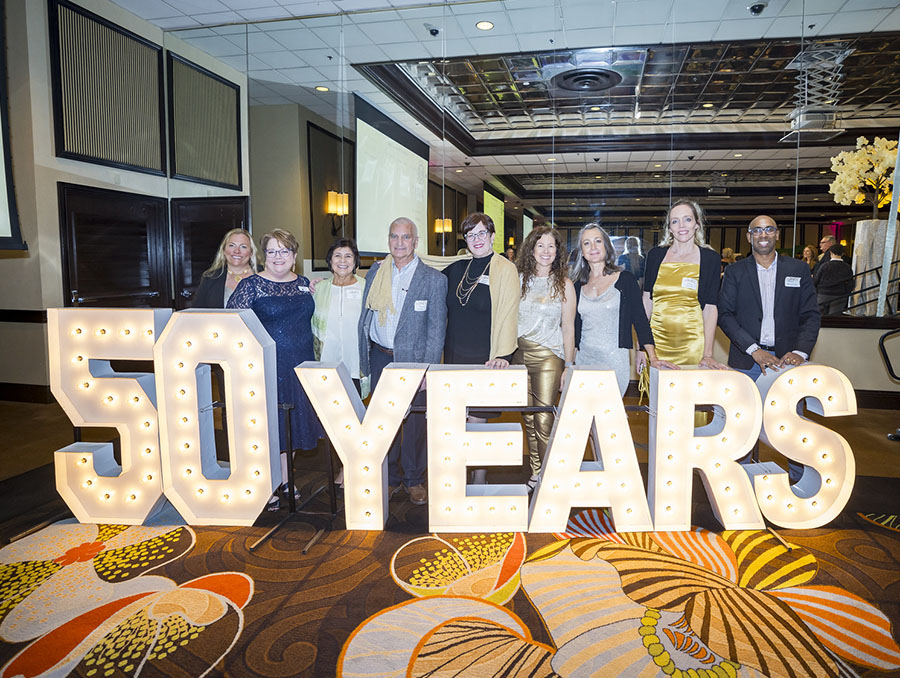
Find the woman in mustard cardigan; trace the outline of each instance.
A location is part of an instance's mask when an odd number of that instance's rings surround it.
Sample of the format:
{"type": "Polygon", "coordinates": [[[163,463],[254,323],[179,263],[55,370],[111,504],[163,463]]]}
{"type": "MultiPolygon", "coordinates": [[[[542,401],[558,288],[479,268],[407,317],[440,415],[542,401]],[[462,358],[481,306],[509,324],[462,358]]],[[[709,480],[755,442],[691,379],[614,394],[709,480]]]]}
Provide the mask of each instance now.
{"type": "MultiPolygon", "coordinates": [[[[447,325],[444,349],[444,364],[485,365],[499,370],[508,366],[517,347],[519,296],[519,280],[516,266],[501,254],[494,252],[495,225],[491,217],[477,211],[467,216],[461,224],[460,229],[472,258],[455,262],[443,270],[448,279],[447,308],[447,325]]],[[[477,469],[474,474],[474,483],[485,483],[485,469],[477,469]]],[[[470,422],[480,422],[497,415],[492,413],[483,413],[485,417],[469,417],[470,422]]]]}

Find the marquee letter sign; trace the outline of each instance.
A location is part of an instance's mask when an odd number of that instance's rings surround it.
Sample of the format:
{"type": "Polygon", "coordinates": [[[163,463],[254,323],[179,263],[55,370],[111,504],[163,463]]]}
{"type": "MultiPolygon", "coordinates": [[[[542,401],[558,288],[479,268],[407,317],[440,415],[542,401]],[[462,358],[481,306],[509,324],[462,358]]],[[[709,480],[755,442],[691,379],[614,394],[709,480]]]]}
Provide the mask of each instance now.
{"type": "Polygon", "coordinates": [[[57,490],[80,522],[139,525],[162,504],[163,488],[160,471],[159,433],[156,412],[156,391],[153,373],[115,373],[109,360],[153,360],[153,345],[172,313],[167,309],[74,309],[48,309],[48,329],[50,384],[52,393],[75,426],[114,427],[120,435],[121,466],[114,460],[112,443],[74,443],[55,452],[55,470],[57,490]]]}
{"type": "Polygon", "coordinates": [[[248,310],[208,311],[196,309],[176,313],[162,334],[154,349],[159,404],[163,483],[166,496],[189,524],[218,525],[252,525],[281,479],[278,445],[277,390],[274,343],[253,312],[248,310]],[[209,371],[206,362],[222,365],[227,407],[228,465],[219,464],[216,457],[209,371]]]}
{"type": "MultiPolygon", "coordinates": [[[[530,503],[525,485],[468,485],[469,467],[522,464],[523,438],[520,424],[467,424],[467,409],[527,404],[527,372],[521,365],[495,371],[481,366],[391,364],[386,368],[366,410],[343,365],[306,362],[294,369],[344,466],[346,528],[382,530],[388,515],[387,453],[424,377],[427,382],[429,530],[563,532],[572,508],[609,507],[618,531],[690,530],[693,470],[699,470],[714,513],[727,530],[761,529],[765,519],[785,528],[811,528],[827,524],[846,506],[854,483],[855,461],[846,439],[799,414],[799,403],[823,417],[855,415],[855,396],[849,380],[834,368],[811,364],[769,372],[756,382],[734,370],[651,370],[648,498],[645,494],[628,422],[613,373],[586,367],[570,368],[538,483],[530,503]],[[805,467],[801,480],[792,486],[781,466],[772,462],[740,465],[758,438],[805,467]],[[713,405],[713,421],[695,430],[695,407],[713,405]],[[593,461],[583,461],[587,440],[594,451],[593,461]]],[[[191,525],[252,525],[280,480],[274,343],[252,311],[133,309],[49,309],[50,388],[74,425],[116,427],[121,440],[121,467],[110,443],[75,443],[55,452],[57,490],[81,522],[141,524],[168,499],[191,525]],[[221,364],[230,457],[227,463],[216,461],[209,363],[221,364]],[[155,374],[113,372],[110,360],[152,360],[155,374]]]]}

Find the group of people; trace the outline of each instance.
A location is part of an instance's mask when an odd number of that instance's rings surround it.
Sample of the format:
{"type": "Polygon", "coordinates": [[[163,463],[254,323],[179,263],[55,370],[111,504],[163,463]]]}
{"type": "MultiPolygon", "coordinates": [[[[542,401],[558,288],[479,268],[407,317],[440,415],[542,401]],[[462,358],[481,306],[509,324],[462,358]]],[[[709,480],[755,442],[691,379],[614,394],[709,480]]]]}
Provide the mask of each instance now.
{"type": "MultiPolygon", "coordinates": [[[[469,214],[459,226],[469,255],[438,271],[417,257],[418,231],[411,219],[396,218],[388,228],[388,257],[372,266],[364,280],[356,274],[361,259],[353,239],[337,239],[326,256],[333,278],[312,283],[294,271],[298,245],[292,234],[276,229],[261,238],[264,266],[257,271],[254,243],[244,230],[228,232],[214,263],[204,276],[194,306],[252,308],[277,345],[278,402],[292,404],[291,431],[294,448],[311,449],[324,433],[292,369],[306,359],[345,363],[363,399],[376,388],[383,371],[391,362],[481,365],[494,369],[523,364],[528,372],[529,405],[551,407],[556,403],[570,365],[585,365],[614,372],[622,396],[629,385],[632,350],[638,372],[649,366],[673,369],[686,365],[725,370],[713,356],[714,333],[718,324],[732,342],[727,365],[755,377],[767,370],[806,361],[817,338],[820,316],[811,276],[804,262],[776,254],[779,229],[768,215],[751,221],[747,234],[753,255],[728,266],[721,277],[720,257],[705,244],[702,208],[692,201],[679,201],[670,208],[662,244],[641,256],[638,242],[618,258],[608,233],[595,222],[581,228],[571,258],[556,228],[536,226],[523,242],[514,262],[494,250],[495,224],[485,213],[469,214]]],[[[388,454],[390,493],[406,492],[414,505],[427,503],[425,413],[411,410],[388,454]]],[[[554,419],[551,411],[523,414],[531,474],[528,485],[532,489],[538,482],[554,419]]],[[[471,483],[486,483],[486,469],[473,469],[471,483]]],[[[497,413],[472,411],[469,421],[484,421],[497,413]]],[[[425,403],[424,381],[413,402],[414,410],[425,403]]],[[[279,433],[285,450],[284,426],[279,433]]]]}

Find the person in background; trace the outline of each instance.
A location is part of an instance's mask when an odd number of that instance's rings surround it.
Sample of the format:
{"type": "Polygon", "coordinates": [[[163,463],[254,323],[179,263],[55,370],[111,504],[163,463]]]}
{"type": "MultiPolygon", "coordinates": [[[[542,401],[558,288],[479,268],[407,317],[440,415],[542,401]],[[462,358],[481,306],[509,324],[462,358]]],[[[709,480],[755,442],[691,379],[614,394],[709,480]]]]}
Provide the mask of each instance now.
{"type": "MultiPolygon", "coordinates": [[[[747,234],[753,255],[726,269],[719,296],[719,325],[730,341],[728,364],[755,380],[768,369],[779,369],[784,366],[799,365],[808,360],[817,339],[821,321],[812,280],[806,263],[776,252],[779,230],[775,221],[769,216],[761,215],[750,221],[747,234]]],[[[804,466],[789,460],[789,475],[791,482],[796,482],[802,474],[804,466]]]]}
{"type": "Polygon", "coordinates": [[[505,252],[505,255],[508,260],[514,263],[516,262],[516,249],[512,246],[508,246],[505,252]]]}
{"type": "MultiPolygon", "coordinates": [[[[247,308],[253,311],[275,343],[278,404],[290,404],[291,448],[307,450],[314,449],[324,433],[320,423],[294,371],[297,365],[314,359],[311,320],[315,306],[308,279],[295,273],[298,242],[292,234],[281,229],[275,229],[261,237],[260,243],[265,259],[264,269],[258,274],[243,279],[237,286],[228,301],[227,308],[247,308]]],[[[282,459],[283,480],[287,478],[287,463],[294,461],[292,451],[287,449],[284,417],[278,414],[280,449],[288,452],[282,459]]],[[[279,504],[277,492],[268,505],[270,510],[278,510],[279,504]]],[[[294,487],[295,497],[300,495],[294,487]]]]}
{"type": "MultiPolygon", "coordinates": [[[[367,396],[370,389],[374,391],[386,366],[391,363],[439,363],[444,342],[447,318],[446,305],[446,278],[439,272],[423,263],[416,254],[418,239],[416,224],[411,220],[402,216],[390,223],[388,238],[390,256],[372,266],[366,277],[358,328],[359,358],[362,395],[367,396]]],[[[413,505],[427,504],[427,491],[424,485],[427,467],[426,426],[424,413],[409,413],[400,432],[388,452],[389,498],[405,486],[413,505]]],[[[411,405],[422,406],[427,402],[424,379],[411,405]]]]}
{"type": "Polygon", "coordinates": [[[723,274],[726,267],[736,261],[735,254],[733,249],[728,247],[724,247],[721,253],[721,273],[723,274]]]}
{"type": "MultiPolygon", "coordinates": [[[[531,231],[525,240],[517,264],[521,289],[518,313],[518,332],[517,347],[512,363],[525,365],[528,373],[529,406],[555,406],[562,385],[565,367],[573,364],[575,351],[574,338],[575,290],[567,275],[566,250],[558,231],[547,226],[538,226],[531,231]]],[[[537,485],[554,419],[552,411],[532,414],[523,413],[531,472],[527,487],[532,491],[537,485]]]]}
{"type": "Polygon", "coordinates": [[[240,227],[228,231],[222,239],[211,266],[204,272],[199,286],[191,302],[191,308],[225,308],[227,301],[240,281],[255,274],[258,269],[258,258],[256,246],[249,234],[240,227]]]}
{"type": "MultiPolygon", "coordinates": [[[[819,243],[819,247],[821,251],[816,264],[813,270],[813,277],[822,265],[830,260],[830,257],[826,254],[833,246],[837,244],[837,240],[835,236],[830,234],[822,237],[819,243]]],[[[845,263],[850,264],[852,263],[851,259],[847,256],[843,254],[842,258],[845,263]]]]}
{"type": "Polygon", "coordinates": [[[571,274],[574,285],[577,309],[575,324],[576,365],[587,365],[615,371],[620,394],[624,396],[630,380],[630,352],[633,347],[632,327],[637,335],[640,346],[646,351],[651,365],[655,367],[675,367],[670,362],[659,360],[647,316],[642,303],[641,292],[634,275],[612,263],[610,256],[614,254],[612,242],[607,232],[595,223],[589,223],[582,228],[578,236],[579,249],[571,274]]]}
{"type": "Polygon", "coordinates": [[[811,273],[814,269],[818,260],[818,251],[814,245],[806,245],[803,250],[801,259],[808,265],[811,273]]]}
{"type": "MultiPolygon", "coordinates": [[[[493,249],[495,234],[494,222],[487,214],[476,212],[466,216],[459,229],[473,258],[456,261],[442,270],[447,279],[447,331],[444,346],[444,364],[485,365],[490,368],[501,369],[508,366],[517,347],[520,287],[516,266],[503,256],[495,253],[493,249]]],[[[486,481],[486,468],[473,471],[474,482],[481,485],[486,481]]],[[[484,412],[482,417],[470,416],[468,421],[478,423],[497,415],[484,412]]]]}
{"type": "Polygon", "coordinates": [[[641,242],[639,238],[635,236],[630,236],[626,238],[623,252],[615,262],[618,267],[632,274],[637,281],[639,286],[642,285],[644,276],[646,259],[641,252],[641,242]]]}
{"type": "MultiPolygon", "coordinates": [[[[648,253],[643,296],[645,309],[650,321],[656,352],[659,358],[677,365],[698,365],[705,368],[722,369],[726,367],[714,359],[712,355],[718,314],[717,304],[721,268],[720,257],[705,243],[703,214],[699,205],[692,201],[682,200],[675,203],[668,212],[665,234],[660,246],[652,248],[648,253]]],[[[643,356],[638,354],[639,369],[643,367],[643,356]]]]}
{"type": "Polygon", "coordinates": [[[849,297],[854,287],[854,274],[851,266],[843,260],[844,247],[838,243],[831,246],[827,253],[826,261],[819,266],[813,278],[819,310],[822,315],[840,315],[846,310],[849,297]]]}

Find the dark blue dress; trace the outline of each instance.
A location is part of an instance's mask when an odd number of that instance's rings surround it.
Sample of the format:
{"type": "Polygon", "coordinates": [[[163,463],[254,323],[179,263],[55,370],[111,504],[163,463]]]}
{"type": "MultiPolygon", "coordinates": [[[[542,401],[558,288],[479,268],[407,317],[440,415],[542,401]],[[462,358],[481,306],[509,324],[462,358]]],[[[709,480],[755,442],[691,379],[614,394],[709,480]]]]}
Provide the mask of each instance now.
{"type": "MultiPolygon", "coordinates": [[[[314,359],[311,319],[315,306],[313,297],[309,290],[309,280],[302,276],[290,282],[274,282],[256,274],[240,281],[228,301],[227,308],[249,308],[253,311],[276,344],[276,357],[278,394],[278,403],[291,403],[295,407],[291,412],[292,446],[296,449],[312,449],[316,447],[317,440],[323,436],[323,430],[313,409],[294,371],[294,367],[305,361],[314,359]]],[[[279,409],[278,418],[281,450],[286,449],[283,412],[279,409]]]]}

